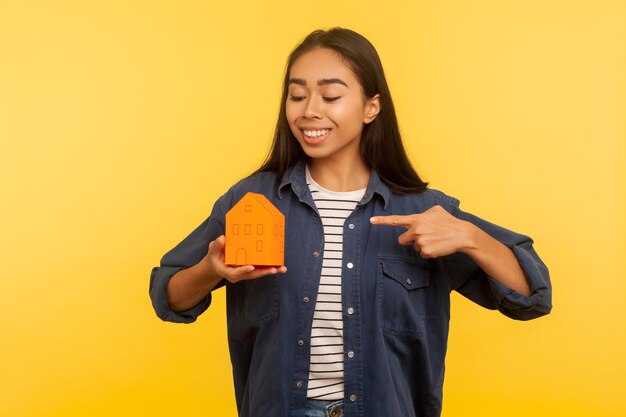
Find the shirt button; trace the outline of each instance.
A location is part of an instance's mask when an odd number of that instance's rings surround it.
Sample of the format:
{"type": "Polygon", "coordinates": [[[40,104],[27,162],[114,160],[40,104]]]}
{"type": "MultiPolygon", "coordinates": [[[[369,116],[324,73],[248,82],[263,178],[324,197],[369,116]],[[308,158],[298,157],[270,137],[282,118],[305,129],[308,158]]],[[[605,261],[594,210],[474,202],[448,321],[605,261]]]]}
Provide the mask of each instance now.
{"type": "Polygon", "coordinates": [[[347,356],[350,358],[354,358],[355,354],[354,351],[348,351],[347,356]]]}
{"type": "Polygon", "coordinates": [[[299,341],[297,342],[299,346],[303,346],[304,344],[304,340],[300,339],[301,340],[297,340],[299,341]]]}
{"type": "Polygon", "coordinates": [[[412,280],[410,278],[406,278],[406,282],[409,286],[410,285],[412,284],[412,280]]]}
{"type": "Polygon", "coordinates": [[[348,269],[353,269],[354,265],[352,262],[348,262],[346,266],[347,266],[348,269]]]}
{"type": "Polygon", "coordinates": [[[313,257],[317,258],[319,256],[319,252],[317,251],[315,251],[312,253],[313,257]]]}
{"type": "Polygon", "coordinates": [[[354,314],[354,308],[350,307],[347,309],[347,313],[350,315],[354,314]]]}
{"type": "Polygon", "coordinates": [[[296,385],[299,389],[300,388],[303,386],[303,382],[302,380],[298,380],[296,383],[296,385]]]}
{"type": "Polygon", "coordinates": [[[355,229],[355,225],[351,223],[348,225],[349,230],[350,229],[351,230],[355,229]]]}
{"type": "Polygon", "coordinates": [[[304,302],[309,302],[310,300],[311,299],[307,296],[306,295],[303,299],[304,302]]]}
{"type": "Polygon", "coordinates": [[[357,399],[357,398],[355,394],[351,394],[349,398],[351,402],[355,402],[357,399]]]}

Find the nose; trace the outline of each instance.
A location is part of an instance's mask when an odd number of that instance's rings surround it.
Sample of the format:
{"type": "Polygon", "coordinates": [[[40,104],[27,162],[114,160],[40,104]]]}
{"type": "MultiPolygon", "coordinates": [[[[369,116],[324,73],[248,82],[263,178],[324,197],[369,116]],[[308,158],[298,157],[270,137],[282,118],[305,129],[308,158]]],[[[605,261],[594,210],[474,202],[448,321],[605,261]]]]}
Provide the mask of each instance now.
{"type": "Polygon", "coordinates": [[[319,118],[321,115],[321,110],[319,104],[319,99],[315,96],[312,95],[307,101],[303,114],[305,118],[319,118]]]}

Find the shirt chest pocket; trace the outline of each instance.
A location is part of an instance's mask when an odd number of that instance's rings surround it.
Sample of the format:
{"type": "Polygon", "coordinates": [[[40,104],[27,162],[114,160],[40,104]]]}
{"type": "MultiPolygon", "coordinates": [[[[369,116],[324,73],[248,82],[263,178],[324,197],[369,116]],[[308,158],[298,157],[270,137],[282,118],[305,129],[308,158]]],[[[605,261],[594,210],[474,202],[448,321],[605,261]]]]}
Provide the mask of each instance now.
{"type": "Polygon", "coordinates": [[[415,261],[402,258],[388,257],[379,257],[377,280],[377,298],[383,332],[397,335],[416,336],[425,333],[425,296],[429,283],[429,271],[426,266],[415,261]]]}
{"type": "Polygon", "coordinates": [[[268,276],[256,279],[242,281],[238,283],[237,294],[237,311],[248,323],[255,325],[259,325],[269,320],[278,318],[279,312],[278,293],[276,276],[268,276]]]}

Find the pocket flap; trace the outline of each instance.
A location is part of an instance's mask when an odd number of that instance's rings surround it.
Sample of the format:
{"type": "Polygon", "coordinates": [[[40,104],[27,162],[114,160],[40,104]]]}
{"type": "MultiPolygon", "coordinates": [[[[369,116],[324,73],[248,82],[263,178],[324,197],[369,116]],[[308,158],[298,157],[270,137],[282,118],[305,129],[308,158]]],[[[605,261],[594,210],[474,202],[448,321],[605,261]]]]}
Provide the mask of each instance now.
{"type": "Polygon", "coordinates": [[[408,290],[426,287],[429,285],[429,271],[422,265],[402,259],[386,258],[381,258],[380,261],[382,265],[382,271],[389,277],[403,286],[408,290]]]}

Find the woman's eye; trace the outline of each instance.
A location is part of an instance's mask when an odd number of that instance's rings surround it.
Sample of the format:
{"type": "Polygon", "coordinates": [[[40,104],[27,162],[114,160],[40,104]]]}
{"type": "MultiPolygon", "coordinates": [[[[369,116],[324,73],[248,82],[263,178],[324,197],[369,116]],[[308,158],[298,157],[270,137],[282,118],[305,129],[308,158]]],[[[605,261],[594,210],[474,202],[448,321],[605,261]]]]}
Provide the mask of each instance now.
{"type": "MultiPolygon", "coordinates": [[[[305,97],[303,96],[294,96],[292,95],[288,98],[292,101],[301,101],[305,99],[305,97]]],[[[342,96],[338,96],[336,97],[323,97],[324,100],[328,102],[333,102],[340,98],[342,96]]]]}

